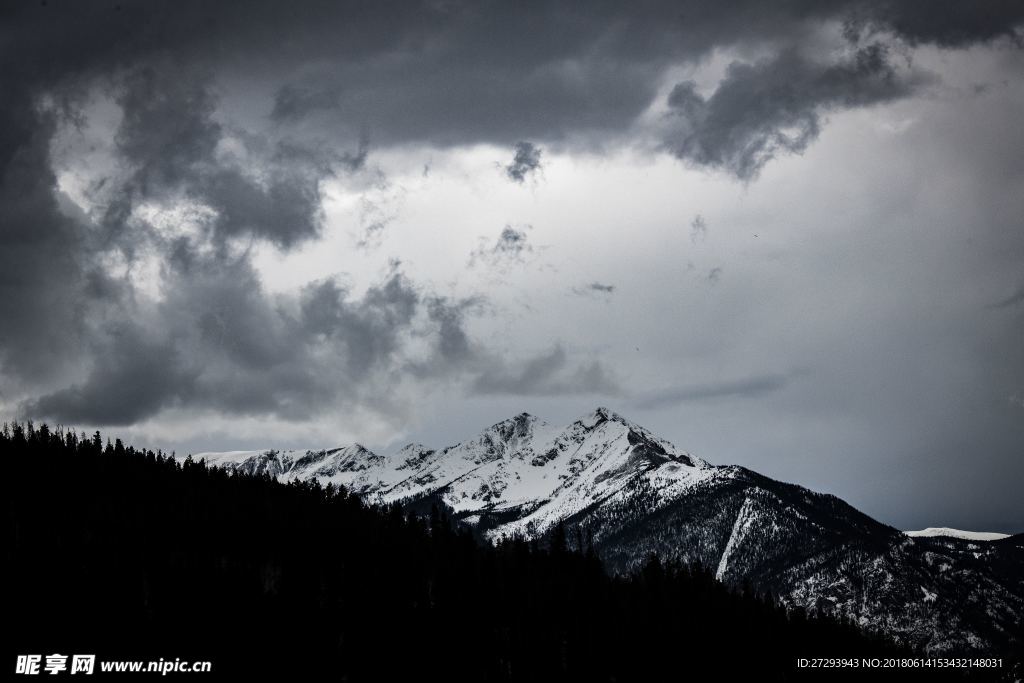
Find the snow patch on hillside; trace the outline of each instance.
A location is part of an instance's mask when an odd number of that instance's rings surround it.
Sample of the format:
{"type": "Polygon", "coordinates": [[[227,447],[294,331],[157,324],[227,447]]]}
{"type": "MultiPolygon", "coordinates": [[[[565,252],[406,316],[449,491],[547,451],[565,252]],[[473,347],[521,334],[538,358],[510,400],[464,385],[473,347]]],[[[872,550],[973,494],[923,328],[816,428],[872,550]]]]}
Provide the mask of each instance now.
{"type": "Polygon", "coordinates": [[[1008,538],[1009,534],[994,532],[981,532],[967,531],[943,527],[930,527],[922,530],[912,531],[904,531],[903,533],[911,537],[949,537],[974,541],[994,541],[1008,538]]]}

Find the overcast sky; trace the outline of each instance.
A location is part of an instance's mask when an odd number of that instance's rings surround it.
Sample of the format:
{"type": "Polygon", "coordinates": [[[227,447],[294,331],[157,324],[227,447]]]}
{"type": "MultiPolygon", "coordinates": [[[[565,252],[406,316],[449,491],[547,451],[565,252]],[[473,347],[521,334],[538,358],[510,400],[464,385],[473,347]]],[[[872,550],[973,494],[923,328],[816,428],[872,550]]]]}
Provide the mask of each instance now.
{"type": "Polygon", "coordinates": [[[0,408],[5,415],[121,435],[135,444],[181,450],[331,446],[356,441],[384,451],[413,440],[444,447],[520,411],[565,424],[603,404],[715,464],[739,463],[774,477],[839,495],[876,518],[902,528],[944,526],[1010,532],[1024,528],[1024,3],[931,1],[534,3],[468,2],[50,2],[4,2],[0,18],[0,408]]]}

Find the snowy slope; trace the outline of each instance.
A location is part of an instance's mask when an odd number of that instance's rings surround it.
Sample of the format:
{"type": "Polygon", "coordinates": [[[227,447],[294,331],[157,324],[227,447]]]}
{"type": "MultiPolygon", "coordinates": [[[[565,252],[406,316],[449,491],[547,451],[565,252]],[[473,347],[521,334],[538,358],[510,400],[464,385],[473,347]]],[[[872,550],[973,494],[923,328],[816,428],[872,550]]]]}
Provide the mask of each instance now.
{"type": "Polygon", "coordinates": [[[677,449],[643,428],[606,409],[600,408],[567,426],[555,427],[525,412],[491,426],[471,439],[437,451],[412,443],[390,456],[379,456],[359,445],[318,451],[240,451],[194,454],[193,459],[205,459],[208,464],[249,473],[267,472],[283,481],[312,478],[345,486],[372,501],[387,503],[438,495],[457,515],[472,521],[499,516],[508,520],[485,531],[492,539],[506,534],[541,535],[559,521],[607,501],[621,500],[625,485],[639,478],[657,489],[667,503],[720,469],[677,449]]]}
{"type": "Polygon", "coordinates": [[[994,532],[982,532],[966,531],[943,527],[930,527],[925,529],[916,531],[903,531],[907,536],[914,537],[948,537],[974,541],[993,541],[1008,538],[1009,534],[994,532]]]}

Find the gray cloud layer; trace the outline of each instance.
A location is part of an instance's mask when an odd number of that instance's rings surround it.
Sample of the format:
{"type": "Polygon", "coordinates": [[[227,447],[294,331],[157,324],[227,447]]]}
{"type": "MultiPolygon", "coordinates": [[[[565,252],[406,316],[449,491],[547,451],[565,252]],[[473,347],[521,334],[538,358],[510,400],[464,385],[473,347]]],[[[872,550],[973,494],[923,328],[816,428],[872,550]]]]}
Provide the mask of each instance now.
{"type": "Polygon", "coordinates": [[[473,391],[478,394],[508,394],[518,396],[537,396],[579,394],[590,394],[609,395],[619,393],[618,385],[598,361],[572,367],[568,355],[562,346],[556,345],[551,351],[526,360],[517,366],[510,367],[503,363],[494,363],[478,376],[473,383],[473,391]]]}
{"type": "MultiPolygon", "coordinates": [[[[1010,2],[943,3],[867,0],[787,4],[673,2],[522,5],[518,3],[249,2],[240,3],[99,1],[72,3],[6,3],[0,11],[0,91],[0,366],[7,395],[25,396],[25,414],[109,424],[129,424],[173,407],[299,418],[322,406],[357,401],[402,376],[480,371],[464,322],[466,302],[444,300],[395,273],[357,297],[333,281],[314,283],[289,300],[263,291],[245,246],[262,242],[286,251],[320,235],[323,180],[364,168],[367,132],[378,145],[547,142],[602,139],[625,134],[653,102],[666,69],[747,42],[771,46],[775,56],[752,64],[736,63],[709,97],[685,82],[669,97],[671,123],[665,143],[683,160],[751,179],[775,154],[800,152],[818,135],[823,112],[894,100],[915,90],[923,78],[895,67],[889,43],[964,46],[1018,34],[1024,7],[1010,2]],[[60,130],[79,124],[90,92],[112,92],[121,117],[114,138],[115,167],[92,191],[104,210],[88,218],[67,210],[57,189],[52,144],[60,130]],[[797,48],[809,25],[844,22],[851,56],[832,62],[797,48]],[[170,234],[142,218],[139,209],[152,202],[203,207],[198,232],[170,234]],[[163,298],[151,299],[113,260],[130,266],[147,253],[163,260],[163,298]],[[221,86],[250,79],[252,101],[242,102],[252,128],[236,129],[221,119],[221,86]],[[428,358],[409,359],[414,339],[430,339],[428,358]]],[[[613,389],[599,364],[576,368],[559,346],[549,355],[475,376],[471,385],[480,393],[545,394],[613,389]]],[[[523,232],[509,227],[481,259],[521,258],[530,248],[523,232]]],[[[519,182],[540,167],[539,146],[520,143],[507,173],[519,182]]]]}
{"type": "Polygon", "coordinates": [[[686,402],[728,397],[754,397],[782,390],[789,384],[792,378],[790,375],[772,374],[710,384],[701,384],[668,389],[642,396],[634,402],[636,406],[644,409],[661,408],[686,402]]]}
{"type": "Polygon", "coordinates": [[[42,396],[24,406],[27,414],[49,416],[67,423],[127,424],[153,416],[165,408],[181,406],[238,415],[273,415],[284,418],[304,420],[330,410],[388,396],[408,362],[407,343],[409,335],[427,335],[431,341],[426,357],[418,362],[430,364],[457,354],[461,330],[460,304],[423,294],[397,270],[357,298],[332,279],[309,284],[295,297],[267,297],[251,265],[244,259],[234,263],[195,255],[168,265],[169,296],[151,308],[132,308],[130,319],[119,319],[91,337],[93,366],[84,381],[42,396]]]}

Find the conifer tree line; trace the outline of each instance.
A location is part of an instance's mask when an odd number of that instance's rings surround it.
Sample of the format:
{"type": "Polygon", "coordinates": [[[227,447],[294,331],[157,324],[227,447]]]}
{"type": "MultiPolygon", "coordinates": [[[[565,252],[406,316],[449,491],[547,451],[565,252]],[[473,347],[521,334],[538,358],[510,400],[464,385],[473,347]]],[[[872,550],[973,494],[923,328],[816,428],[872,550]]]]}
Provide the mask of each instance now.
{"type": "MultiPolygon", "coordinates": [[[[18,653],[95,653],[101,659],[211,659],[215,674],[277,676],[285,680],[612,681],[707,681],[709,674],[730,680],[818,680],[821,673],[796,670],[796,657],[903,657],[915,654],[839,622],[785,611],[765,596],[719,584],[706,567],[664,564],[654,557],[632,576],[609,576],[583,538],[568,538],[560,527],[546,541],[511,539],[492,545],[475,538],[472,531],[453,523],[444,507],[371,506],[342,488],[310,481],[280,483],[266,475],[235,474],[198,462],[66,430],[16,423],[0,430],[4,474],[6,590],[3,611],[12,633],[7,642],[9,667],[18,653]]],[[[897,680],[986,680],[985,672],[894,672],[897,680]]],[[[865,680],[864,670],[828,673],[827,680],[865,680]]],[[[886,679],[886,672],[871,672],[870,679],[886,679]]]]}

